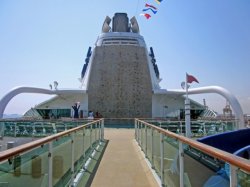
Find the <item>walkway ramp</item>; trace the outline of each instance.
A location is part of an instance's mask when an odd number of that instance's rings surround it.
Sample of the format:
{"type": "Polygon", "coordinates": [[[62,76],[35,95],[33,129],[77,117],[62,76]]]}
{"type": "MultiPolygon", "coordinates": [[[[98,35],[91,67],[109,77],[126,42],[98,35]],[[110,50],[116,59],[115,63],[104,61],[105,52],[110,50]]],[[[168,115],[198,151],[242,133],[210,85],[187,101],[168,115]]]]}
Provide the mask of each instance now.
{"type": "Polygon", "coordinates": [[[92,183],[92,187],[118,187],[154,187],[159,186],[155,179],[151,172],[151,171],[142,155],[139,147],[134,139],[134,129],[105,129],[105,139],[110,141],[109,142],[92,183]]]}

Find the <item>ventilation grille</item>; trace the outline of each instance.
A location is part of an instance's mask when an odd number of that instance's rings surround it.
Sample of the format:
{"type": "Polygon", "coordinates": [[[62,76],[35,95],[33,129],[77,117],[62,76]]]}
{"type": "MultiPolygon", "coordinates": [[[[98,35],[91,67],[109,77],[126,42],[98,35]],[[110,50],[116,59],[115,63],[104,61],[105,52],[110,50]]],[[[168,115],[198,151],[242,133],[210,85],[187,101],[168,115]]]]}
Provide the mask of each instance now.
{"type": "Polygon", "coordinates": [[[102,42],[102,46],[113,45],[128,45],[139,46],[139,44],[138,40],[134,39],[130,39],[118,38],[113,38],[109,39],[104,39],[102,42]]]}

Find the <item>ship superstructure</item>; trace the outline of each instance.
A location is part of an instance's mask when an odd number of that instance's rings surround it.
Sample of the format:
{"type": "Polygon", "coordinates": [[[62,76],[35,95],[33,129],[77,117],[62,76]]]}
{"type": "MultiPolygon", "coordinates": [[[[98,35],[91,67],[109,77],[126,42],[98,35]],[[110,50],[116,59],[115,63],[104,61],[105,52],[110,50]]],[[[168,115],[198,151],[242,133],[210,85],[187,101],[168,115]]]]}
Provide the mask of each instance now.
{"type": "MultiPolygon", "coordinates": [[[[80,110],[79,108],[80,117],[84,117],[88,116],[89,111],[96,112],[107,118],[126,118],[141,117],[145,118],[158,117],[171,117],[182,118],[184,111],[184,97],[180,95],[167,94],[167,90],[161,89],[159,83],[161,80],[159,70],[156,63],[156,59],[152,46],[148,49],[144,40],[143,36],[141,36],[139,27],[135,17],[133,17],[129,20],[126,13],[116,13],[112,19],[107,16],[104,21],[102,28],[102,32],[98,37],[93,48],[89,47],[82,70],[80,79],[81,83],[81,89],[86,92],[70,94],[62,94],[40,104],[26,114],[34,114],[38,112],[42,118],[48,118],[53,115],[57,118],[64,117],[73,117],[72,105],[77,102],[80,102],[80,110]],[[112,21],[112,27],[110,26],[112,21]]],[[[196,102],[191,102],[192,115],[195,119],[201,112],[205,110],[204,106],[196,102]]]]}

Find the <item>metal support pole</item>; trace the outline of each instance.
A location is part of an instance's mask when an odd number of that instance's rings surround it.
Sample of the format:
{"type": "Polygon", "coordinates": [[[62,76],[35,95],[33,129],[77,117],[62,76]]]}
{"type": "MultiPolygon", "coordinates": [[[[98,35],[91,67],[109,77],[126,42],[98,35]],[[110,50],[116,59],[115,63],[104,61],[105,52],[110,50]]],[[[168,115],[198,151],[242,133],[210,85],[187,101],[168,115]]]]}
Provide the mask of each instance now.
{"type": "Polygon", "coordinates": [[[140,134],[139,129],[140,131],[139,127],[139,123],[141,122],[137,121],[137,140],[139,145],[139,132],[140,134]]]}
{"type": "Polygon", "coordinates": [[[16,137],[16,123],[13,124],[15,124],[14,127],[14,137],[16,137]]]}
{"type": "Polygon", "coordinates": [[[104,119],[102,119],[102,120],[101,124],[102,122],[101,127],[102,131],[101,136],[102,141],[104,141],[104,119]]]}
{"type": "Polygon", "coordinates": [[[179,162],[180,176],[180,187],[184,187],[184,158],[183,145],[181,141],[179,141],[179,162]]]}
{"type": "Polygon", "coordinates": [[[95,123],[95,129],[94,127],[95,133],[95,141],[94,142],[98,141],[97,140],[97,127],[98,129],[97,124],[98,122],[95,123]]]}
{"type": "Polygon", "coordinates": [[[52,160],[53,156],[52,158],[53,146],[53,142],[49,142],[48,158],[48,187],[52,187],[53,173],[53,158],[52,160]]]}
{"type": "Polygon", "coordinates": [[[92,145],[92,125],[90,125],[90,140],[91,150],[93,146],[92,145]]]}
{"type": "Polygon", "coordinates": [[[145,124],[145,154],[147,158],[147,126],[145,124]]]}
{"type": "Polygon", "coordinates": [[[140,146],[142,150],[142,125],[144,124],[140,123],[140,146]]]}
{"type": "Polygon", "coordinates": [[[164,136],[161,132],[160,134],[160,159],[161,159],[160,163],[161,167],[160,166],[161,170],[161,183],[163,187],[164,185],[164,136]]]}
{"type": "Polygon", "coordinates": [[[136,118],[134,123],[135,127],[135,138],[138,143],[138,136],[137,132],[138,134],[137,129],[137,120],[136,118]]]}
{"type": "Polygon", "coordinates": [[[101,142],[101,121],[99,121],[99,145],[101,142]]]}
{"type": "Polygon", "coordinates": [[[85,159],[85,145],[84,147],[85,139],[84,141],[85,137],[85,128],[81,129],[83,130],[83,156],[85,159]]]}
{"type": "Polygon", "coordinates": [[[32,138],[34,138],[35,134],[35,125],[36,124],[32,123],[32,138]]]}
{"type": "Polygon", "coordinates": [[[154,147],[153,145],[154,141],[153,140],[153,136],[154,132],[153,134],[153,129],[151,126],[151,158],[152,168],[154,168],[154,163],[153,158],[154,160],[153,155],[154,149],[153,151],[154,147]]]}
{"type": "Polygon", "coordinates": [[[234,187],[238,186],[237,183],[237,167],[234,166],[230,164],[230,187],[234,187]]]}
{"type": "Polygon", "coordinates": [[[75,133],[74,131],[71,135],[71,179],[70,186],[72,186],[74,181],[74,159],[75,145],[75,133]]]}
{"type": "Polygon", "coordinates": [[[185,101],[185,123],[186,137],[189,137],[190,138],[192,134],[191,131],[191,127],[190,122],[191,124],[190,120],[191,122],[190,117],[190,100],[187,98],[185,101]]]}
{"type": "Polygon", "coordinates": [[[138,144],[140,147],[140,132],[141,134],[140,130],[140,125],[141,127],[140,123],[142,123],[138,121],[137,126],[138,124],[138,144]]]}

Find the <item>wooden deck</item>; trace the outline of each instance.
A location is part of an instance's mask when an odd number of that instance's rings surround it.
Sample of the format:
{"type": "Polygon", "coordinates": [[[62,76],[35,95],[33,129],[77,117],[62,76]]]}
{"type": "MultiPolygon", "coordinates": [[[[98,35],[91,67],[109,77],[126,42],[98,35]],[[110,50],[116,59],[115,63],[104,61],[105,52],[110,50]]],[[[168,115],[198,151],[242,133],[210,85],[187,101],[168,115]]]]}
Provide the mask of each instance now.
{"type": "Polygon", "coordinates": [[[100,186],[105,187],[117,187],[115,186],[124,187],[154,187],[159,186],[152,174],[151,170],[146,163],[144,158],[134,138],[134,129],[105,129],[105,139],[109,140],[107,147],[99,166],[96,174],[94,178],[91,187],[98,187],[100,186]]]}

